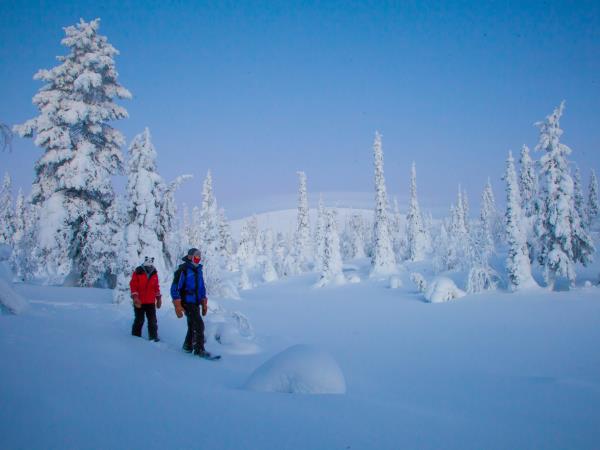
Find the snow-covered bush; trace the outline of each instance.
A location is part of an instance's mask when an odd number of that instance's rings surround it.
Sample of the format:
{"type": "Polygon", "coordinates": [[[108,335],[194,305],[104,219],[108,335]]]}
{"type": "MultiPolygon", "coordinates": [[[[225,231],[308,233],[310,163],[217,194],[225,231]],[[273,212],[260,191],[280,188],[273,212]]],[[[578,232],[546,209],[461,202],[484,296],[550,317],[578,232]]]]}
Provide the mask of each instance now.
{"type": "Polygon", "coordinates": [[[464,291],[460,290],[450,278],[440,276],[433,280],[425,292],[425,299],[429,302],[434,303],[445,302],[454,299],[460,298],[466,295],[464,291]]]}
{"type": "Polygon", "coordinates": [[[295,345],[276,355],[254,371],[245,384],[246,389],[254,391],[308,394],[344,394],[346,390],[346,384],[344,376],[337,362],[327,353],[311,346],[303,345],[295,345]]]}
{"type": "Polygon", "coordinates": [[[423,293],[426,291],[427,287],[427,282],[423,275],[417,272],[414,272],[410,274],[410,278],[411,280],[415,285],[418,291],[419,292],[423,293]]]}
{"type": "Polygon", "coordinates": [[[477,293],[495,289],[497,284],[497,277],[494,271],[488,266],[476,266],[471,268],[468,275],[467,288],[467,293],[477,293]]]}

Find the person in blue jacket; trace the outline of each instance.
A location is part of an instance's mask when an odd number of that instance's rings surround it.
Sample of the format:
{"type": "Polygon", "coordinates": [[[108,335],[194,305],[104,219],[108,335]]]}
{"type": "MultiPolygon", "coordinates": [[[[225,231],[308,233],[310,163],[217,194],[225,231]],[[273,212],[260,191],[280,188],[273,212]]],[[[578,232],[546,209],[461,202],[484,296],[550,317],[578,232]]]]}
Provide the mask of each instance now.
{"type": "Polygon", "coordinates": [[[196,248],[191,248],[183,259],[184,263],[180,265],[175,274],[173,282],[171,286],[171,295],[177,317],[180,318],[186,315],[188,329],[183,346],[183,350],[188,353],[192,352],[196,355],[203,357],[211,357],[210,353],[205,350],[204,345],[205,341],[204,336],[205,327],[202,317],[207,314],[208,306],[208,300],[206,296],[206,290],[202,272],[201,257],[200,251],[196,248]]]}

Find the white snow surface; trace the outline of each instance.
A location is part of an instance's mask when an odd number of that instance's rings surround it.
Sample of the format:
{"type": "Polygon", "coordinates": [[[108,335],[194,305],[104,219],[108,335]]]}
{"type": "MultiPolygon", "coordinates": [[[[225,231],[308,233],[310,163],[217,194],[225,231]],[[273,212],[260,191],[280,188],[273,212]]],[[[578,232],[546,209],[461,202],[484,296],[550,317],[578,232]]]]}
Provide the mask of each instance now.
{"type": "MultiPolygon", "coordinates": [[[[491,290],[439,305],[426,304],[409,279],[415,270],[430,280],[431,274],[423,264],[409,264],[399,274],[403,282],[399,289],[389,289],[388,280],[369,280],[370,261],[366,258],[353,266],[343,266],[364,281],[314,290],[316,272],[261,285],[242,293],[241,300],[210,300],[207,321],[207,350],[224,355],[219,362],[204,361],[181,351],[186,319],[177,319],[168,300],[158,313],[160,344],[129,335],[133,314],[130,304],[113,305],[111,290],[38,286],[17,283],[14,289],[31,303],[29,312],[21,315],[0,315],[0,448],[170,449],[191,448],[216,449],[430,449],[597,448],[600,437],[598,424],[600,407],[600,288],[584,286],[586,280],[596,281],[599,265],[580,270],[577,287],[568,292],[491,290]],[[242,389],[253,372],[285,349],[300,343],[324,350],[342,367],[346,385],[346,395],[281,395],[242,389]]],[[[459,286],[465,280],[452,275],[459,286]]]]}
{"type": "Polygon", "coordinates": [[[344,394],[346,390],[346,384],[344,376],[338,364],[328,353],[313,346],[303,345],[295,345],[276,355],[254,371],[245,384],[246,389],[255,391],[308,394],[344,394]]]}

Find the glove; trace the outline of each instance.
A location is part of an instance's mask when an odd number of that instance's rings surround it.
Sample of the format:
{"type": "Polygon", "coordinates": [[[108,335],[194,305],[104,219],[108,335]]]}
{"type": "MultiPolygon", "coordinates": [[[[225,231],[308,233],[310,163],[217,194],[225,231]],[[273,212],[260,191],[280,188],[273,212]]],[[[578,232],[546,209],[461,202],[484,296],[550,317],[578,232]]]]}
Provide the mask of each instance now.
{"type": "Polygon", "coordinates": [[[202,316],[206,316],[208,309],[208,302],[207,298],[203,298],[201,301],[202,309],[202,316]]]}
{"type": "Polygon", "coordinates": [[[135,308],[141,308],[141,301],[140,301],[138,293],[133,293],[131,296],[135,308]]]}
{"type": "Polygon", "coordinates": [[[184,314],[184,310],[181,304],[181,300],[179,299],[174,299],[173,302],[175,308],[175,312],[178,318],[182,318],[184,314]]]}
{"type": "Polygon", "coordinates": [[[156,305],[157,309],[160,309],[162,305],[162,295],[160,294],[159,293],[156,297],[156,305]]]}

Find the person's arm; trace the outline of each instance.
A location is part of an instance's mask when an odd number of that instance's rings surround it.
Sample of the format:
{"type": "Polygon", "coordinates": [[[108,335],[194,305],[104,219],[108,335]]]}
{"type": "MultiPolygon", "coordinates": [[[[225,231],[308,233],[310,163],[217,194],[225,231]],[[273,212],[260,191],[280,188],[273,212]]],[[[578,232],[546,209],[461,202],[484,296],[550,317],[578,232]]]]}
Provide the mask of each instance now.
{"type": "Polygon", "coordinates": [[[137,277],[135,271],[134,271],[131,278],[130,283],[130,291],[134,306],[137,308],[141,308],[141,303],[139,297],[139,290],[137,277]]]}
{"type": "Polygon", "coordinates": [[[184,312],[181,301],[181,291],[185,282],[184,278],[186,275],[185,271],[181,270],[179,278],[177,285],[173,284],[171,288],[171,295],[177,317],[179,318],[183,317],[184,312]]]}
{"type": "Polygon", "coordinates": [[[156,279],[155,294],[156,305],[157,309],[160,309],[162,305],[162,296],[160,290],[160,286],[158,274],[157,272],[155,278],[156,279]]]}
{"type": "Polygon", "coordinates": [[[201,299],[202,311],[202,316],[206,316],[208,308],[208,300],[206,296],[206,290],[202,270],[200,270],[200,274],[199,279],[200,285],[198,288],[198,292],[201,299]]]}

